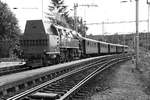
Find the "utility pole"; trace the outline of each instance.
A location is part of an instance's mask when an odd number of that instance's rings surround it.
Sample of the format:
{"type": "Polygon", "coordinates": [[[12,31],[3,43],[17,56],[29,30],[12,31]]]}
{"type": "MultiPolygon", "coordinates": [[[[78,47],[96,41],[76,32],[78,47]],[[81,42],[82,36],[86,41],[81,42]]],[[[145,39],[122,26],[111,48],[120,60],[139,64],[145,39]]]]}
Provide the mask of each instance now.
{"type": "Polygon", "coordinates": [[[102,22],[102,33],[104,36],[104,24],[106,23],[102,22]]]}
{"type": "Polygon", "coordinates": [[[149,36],[149,21],[150,9],[150,0],[147,0],[148,8],[148,33],[145,35],[147,35],[146,40],[147,38],[146,42],[147,46],[147,50],[149,50],[149,43],[150,45],[149,36]]]}
{"type": "Polygon", "coordinates": [[[150,11],[149,13],[150,9],[150,0],[147,0],[148,8],[148,33],[149,31],[149,19],[150,11]]]}
{"type": "Polygon", "coordinates": [[[78,31],[77,28],[77,10],[78,4],[76,3],[74,3],[74,28],[76,32],[78,31]]]}
{"type": "Polygon", "coordinates": [[[102,34],[105,42],[106,42],[105,37],[105,33],[104,35],[105,31],[104,28],[104,24],[105,24],[103,20],[102,25],[102,34]]]}
{"type": "Polygon", "coordinates": [[[43,19],[43,0],[42,1],[42,21],[43,19]]]}
{"type": "Polygon", "coordinates": [[[136,2],[136,17],[135,15],[136,19],[136,36],[135,34],[136,38],[136,42],[135,40],[136,44],[135,42],[136,46],[136,51],[135,49],[136,53],[136,69],[140,69],[138,68],[139,58],[139,31],[138,33],[139,25],[139,21],[138,23],[139,19],[139,0],[135,0],[136,2]]]}

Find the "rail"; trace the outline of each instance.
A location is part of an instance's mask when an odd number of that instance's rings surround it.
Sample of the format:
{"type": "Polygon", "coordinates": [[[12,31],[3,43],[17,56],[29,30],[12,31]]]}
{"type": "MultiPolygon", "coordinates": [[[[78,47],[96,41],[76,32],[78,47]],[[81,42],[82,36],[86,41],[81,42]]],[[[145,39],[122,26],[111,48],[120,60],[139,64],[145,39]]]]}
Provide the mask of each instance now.
{"type": "Polygon", "coordinates": [[[93,68],[97,68],[95,69],[94,70],[94,71],[88,75],[83,79],[74,86],[72,86],[74,87],[68,90],[70,91],[67,91],[67,92],[62,95],[64,96],[59,96],[59,99],[57,100],[63,100],[67,98],[73,93],[77,90],[78,90],[78,88],[84,84],[89,80],[92,78],[101,71],[117,63],[122,61],[127,58],[130,58],[130,56],[127,56],[125,57],[116,58],[116,56],[114,60],[114,58],[109,59],[109,63],[107,60],[104,60],[100,62],[99,60],[90,64],[86,65],[83,67],[78,68],[67,73],[57,77],[44,83],[39,85],[35,87],[25,91],[9,98],[6,100],[18,100],[26,97],[32,94],[33,94],[43,88],[46,87],[51,84],[58,81],[63,79],[67,77],[75,74],[88,69],[93,68]]]}

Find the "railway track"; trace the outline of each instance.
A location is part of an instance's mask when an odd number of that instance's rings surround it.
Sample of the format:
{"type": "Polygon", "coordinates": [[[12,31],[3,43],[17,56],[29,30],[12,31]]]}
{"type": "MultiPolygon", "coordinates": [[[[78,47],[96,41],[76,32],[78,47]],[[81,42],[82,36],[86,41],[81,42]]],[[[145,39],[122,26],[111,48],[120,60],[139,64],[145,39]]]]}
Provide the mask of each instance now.
{"type": "Polygon", "coordinates": [[[102,71],[112,66],[113,65],[128,59],[131,57],[129,56],[119,56],[119,58],[115,56],[116,57],[111,57],[110,59],[106,60],[107,59],[99,60],[98,60],[82,67],[80,67],[74,70],[70,71],[69,72],[59,76],[55,78],[43,83],[18,94],[11,97],[7,98],[7,100],[36,100],[34,99],[43,100],[49,99],[56,100],[54,99],[61,100],[70,100],[75,98],[82,97],[82,95],[86,94],[86,91],[80,91],[83,90],[86,88],[87,88],[85,84],[86,84],[93,78],[102,71]]]}

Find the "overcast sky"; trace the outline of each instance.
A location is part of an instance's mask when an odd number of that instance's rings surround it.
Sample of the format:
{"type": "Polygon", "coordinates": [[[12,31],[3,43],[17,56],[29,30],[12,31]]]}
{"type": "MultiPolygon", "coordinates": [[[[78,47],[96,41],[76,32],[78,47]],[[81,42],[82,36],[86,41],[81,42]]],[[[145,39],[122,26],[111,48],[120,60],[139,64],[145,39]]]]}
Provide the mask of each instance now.
{"type": "MultiPolygon", "coordinates": [[[[130,1],[125,3],[121,3],[121,0],[64,0],[65,4],[69,6],[68,9],[73,9],[73,5],[74,3],[78,3],[79,5],[83,5],[87,4],[91,5],[95,4],[99,6],[97,7],[87,7],[79,6],[77,9],[77,15],[81,17],[85,20],[87,24],[94,23],[110,22],[129,21],[135,21],[135,0],[131,0],[131,3],[130,1]]],[[[42,0],[2,0],[0,1],[6,2],[11,9],[19,20],[19,25],[21,28],[23,33],[24,29],[26,20],[42,19],[42,0]],[[13,9],[14,7],[19,8],[17,9],[13,9]]],[[[122,33],[135,32],[135,23],[125,23],[123,24],[104,24],[103,28],[103,32],[106,33],[112,34],[117,33],[115,32],[122,33]]],[[[139,15],[139,19],[142,20],[147,20],[148,18],[148,5],[146,4],[146,0],[139,0],[139,10],[140,8],[139,15]]],[[[87,25],[89,26],[88,34],[102,34],[102,24],[97,25],[95,24],[91,25],[87,25]]],[[[147,32],[147,22],[141,22],[139,26],[139,31],[142,32],[147,32]]],[[[48,12],[48,5],[50,4],[50,0],[43,0],[43,12],[48,12]]],[[[45,13],[43,13],[43,20],[45,20],[45,13]]],[[[73,15],[73,11],[70,11],[70,15],[73,15]]]]}

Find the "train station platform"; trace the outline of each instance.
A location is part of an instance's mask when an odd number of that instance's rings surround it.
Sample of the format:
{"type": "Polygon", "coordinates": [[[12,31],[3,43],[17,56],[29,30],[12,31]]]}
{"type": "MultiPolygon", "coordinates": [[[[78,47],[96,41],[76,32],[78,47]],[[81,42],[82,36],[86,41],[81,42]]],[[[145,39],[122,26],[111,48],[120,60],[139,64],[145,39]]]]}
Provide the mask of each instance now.
{"type": "MultiPolygon", "coordinates": [[[[71,67],[70,66],[84,62],[86,62],[100,58],[104,57],[106,56],[102,56],[98,57],[90,58],[79,60],[74,61],[60,64],[51,66],[44,67],[32,70],[30,70],[22,72],[15,73],[7,75],[1,76],[0,77],[0,87],[4,85],[10,84],[15,82],[20,81],[27,79],[31,79],[31,77],[37,77],[44,74],[48,73],[52,73],[60,69],[67,68],[71,67]]],[[[14,65],[19,63],[12,63],[8,64],[4,63],[3,65],[1,62],[1,66],[2,64],[4,68],[4,65],[8,66],[9,65],[14,65]]]]}
{"type": "Polygon", "coordinates": [[[0,69],[6,67],[19,66],[25,64],[25,62],[21,62],[20,61],[16,62],[0,62],[0,69]]]}

